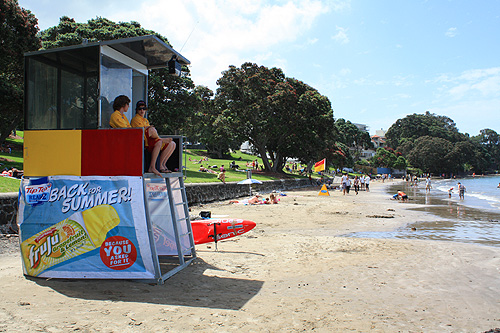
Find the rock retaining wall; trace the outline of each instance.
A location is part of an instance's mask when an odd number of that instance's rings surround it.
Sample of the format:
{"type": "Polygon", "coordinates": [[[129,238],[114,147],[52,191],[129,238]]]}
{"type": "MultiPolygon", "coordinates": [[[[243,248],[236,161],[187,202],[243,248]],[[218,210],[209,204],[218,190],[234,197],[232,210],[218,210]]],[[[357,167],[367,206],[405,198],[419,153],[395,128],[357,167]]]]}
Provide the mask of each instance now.
{"type": "MultiPolygon", "coordinates": [[[[309,179],[286,179],[288,180],[265,181],[261,184],[247,185],[239,185],[236,183],[214,183],[192,184],[186,184],[186,193],[189,205],[194,205],[249,196],[257,192],[262,193],[268,193],[274,190],[278,191],[282,191],[312,186],[309,179]]],[[[0,234],[17,233],[16,217],[18,205],[18,192],[12,193],[0,193],[0,234]]]]}
{"type": "Polygon", "coordinates": [[[3,234],[17,233],[18,228],[17,227],[16,219],[18,204],[18,192],[13,192],[11,193],[0,193],[0,233],[3,234]]]}

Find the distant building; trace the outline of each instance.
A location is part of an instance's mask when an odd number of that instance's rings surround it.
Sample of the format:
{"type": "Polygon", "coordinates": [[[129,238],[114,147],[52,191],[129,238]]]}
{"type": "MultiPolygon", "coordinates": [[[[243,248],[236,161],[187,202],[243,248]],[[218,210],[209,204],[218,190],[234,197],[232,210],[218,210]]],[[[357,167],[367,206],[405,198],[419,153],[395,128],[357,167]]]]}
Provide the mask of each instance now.
{"type": "Polygon", "coordinates": [[[243,152],[249,154],[253,154],[254,150],[254,148],[252,144],[248,141],[244,141],[240,147],[241,152],[243,152]]]}
{"type": "Polygon", "coordinates": [[[369,126],[365,125],[366,124],[353,123],[353,125],[355,125],[358,129],[362,131],[369,132],[369,126]]]}
{"type": "Polygon", "coordinates": [[[367,160],[372,158],[375,154],[375,150],[373,149],[363,149],[360,154],[359,158],[361,159],[359,160],[367,160]]]}
{"type": "Polygon", "coordinates": [[[381,129],[380,130],[376,130],[375,134],[385,139],[386,133],[388,131],[381,129]]]}
{"type": "Polygon", "coordinates": [[[374,148],[376,149],[378,148],[385,147],[386,145],[386,141],[385,137],[382,137],[377,135],[373,135],[371,138],[372,143],[374,144],[374,148]]]}
{"type": "Polygon", "coordinates": [[[385,136],[387,131],[386,130],[380,129],[381,130],[376,130],[376,134],[372,136],[371,135],[371,140],[374,146],[375,150],[378,148],[381,148],[386,147],[386,138],[385,136]]]}

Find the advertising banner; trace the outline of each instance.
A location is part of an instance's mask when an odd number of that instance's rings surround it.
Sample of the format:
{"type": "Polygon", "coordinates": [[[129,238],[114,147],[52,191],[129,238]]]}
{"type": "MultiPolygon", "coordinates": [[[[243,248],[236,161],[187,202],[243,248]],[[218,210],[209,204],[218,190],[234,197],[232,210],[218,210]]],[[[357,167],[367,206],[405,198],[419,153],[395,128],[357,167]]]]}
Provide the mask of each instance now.
{"type": "Polygon", "coordinates": [[[20,232],[21,249],[24,273],[30,276],[64,278],[155,279],[154,266],[149,238],[145,211],[143,181],[141,177],[120,176],[112,177],[91,176],[87,177],[67,176],[53,176],[49,177],[24,179],[20,189],[18,221],[20,232]]]}
{"type": "MultiPolygon", "coordinates": [[[[181,253],[185,255],[190,254],[190,241],[185,217],[184,206],[180,204],[182,200],[181,192],[177,191],[173,194],[173,198],[169,198],[166,184],[164,179],[151,179],[145,178],[146,194],[147,204],[149,211],[150,220],[153,228],[156,250],[158,255],[178,255],[177,246],[175,236],[175,232],[173,228],[175,218],[171,211],[170,200],[172,200],[177,218],[176,224],[180,237],[181,253]]],[[[174,178],[167,179],[171,184],[172,188],[179,188],[179,180],[174,178]]]]}

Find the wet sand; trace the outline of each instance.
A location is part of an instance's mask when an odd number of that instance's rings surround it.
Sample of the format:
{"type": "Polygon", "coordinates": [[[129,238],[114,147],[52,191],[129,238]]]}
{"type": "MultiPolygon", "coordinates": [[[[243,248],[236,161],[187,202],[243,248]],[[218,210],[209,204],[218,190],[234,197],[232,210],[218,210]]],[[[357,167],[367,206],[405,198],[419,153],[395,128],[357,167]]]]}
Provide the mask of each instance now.
{"type": "MultiPolygon", "coordinates": [[[[215,252],[213,244],[205,244],[197,247],[199,257],[196,262],[159,286],[127,281],[79,281],[27,278],[22,275],[21,261],[17,251],[4,250],[0,256],[0,300],[0,330],[25,332],[30,331],[54,332],[79,331],[129,332],[144,331],[207,331],[228,332],[236,330],[246,332],[304,331],[445,332],[481,332],[500,326],[500,248],[442,241],[400,239],[366,239],[341,236],[352,232],[389,231],[420,221],[436,219],[425,212],[409,210],[420,206],[413,203],[405,204],[389,200],[383,185],[374,182],[370,193],[362,192],[345,196],[336,190],[329,196],[317,196],[319,189],[288,192],[277,205],[243,206],[223,202],[192,208],[193,214],[208,209],[215,215],[226,215],[254,220],[258,227],[243,236],[218,243],[219,252],[215,252]]],[[[8,241],[4,239],[1,243],[5,247],[8,241]]]]}

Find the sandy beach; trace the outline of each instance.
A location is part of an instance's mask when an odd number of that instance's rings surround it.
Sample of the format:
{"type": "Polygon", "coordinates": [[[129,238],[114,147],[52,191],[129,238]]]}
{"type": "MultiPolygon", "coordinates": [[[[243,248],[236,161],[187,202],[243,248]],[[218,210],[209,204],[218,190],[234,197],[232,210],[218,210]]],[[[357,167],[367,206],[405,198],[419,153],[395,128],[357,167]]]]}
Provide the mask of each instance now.
{"type": "Polygon", "coordinates": [[[431,221],[437,217],[407,209],[418,204],[392,201],[384,191],[385,184],[372,182],[372,191],[343,196],[339,191],[330,192],[330,196],[318,196],[319,188],[291,191],[276,205],[247,206],[222,202],[192,208],[193,214],[208,210],[214,215],[225,215],[256,221],[257,227],[245,235],[219,243],[217,253],[212,243],[197,246],[198,258],[196,262],[171,278],[163,285],[152,285],[129,281],[62,280],[27,278],[22,275],[21,261],[16,245],[17,239],[2,238],[0,256],[0,331],[15,332],[66,332],[70,331],[135,332],[191,331],[244,332],[346,331],[363,332],[483,332],[500,326],[500,248],[440,241],[392,239],[364,239],[341,236],[352,232],[389,231],[416,221],[431,221]]]}

